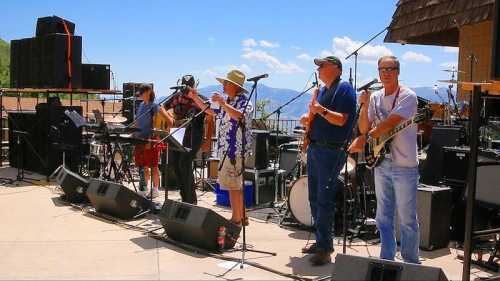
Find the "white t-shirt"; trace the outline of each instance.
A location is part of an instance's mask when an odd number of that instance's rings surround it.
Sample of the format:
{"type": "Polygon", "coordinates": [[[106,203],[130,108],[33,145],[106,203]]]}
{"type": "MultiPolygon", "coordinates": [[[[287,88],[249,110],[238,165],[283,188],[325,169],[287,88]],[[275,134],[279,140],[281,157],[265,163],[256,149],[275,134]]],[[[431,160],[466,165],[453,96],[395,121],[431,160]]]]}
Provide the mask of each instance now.
{"type": "MultiPolygon", "coordinates": [[[[397,114],[406,120],[413,117],[417,112],[417,96],[412,90],[404,86],[400,86],[400,92],[393,109],[391,110],[397,91],[391,95],[387,96],[385,94],[385,88],[371,94],[368,112],[368,117],[370,124],[377,124],[386,119],[391,114],[397,114]]],[[[414,167],[418,165],[417,152],[417,133],[418,131],[417,124],[413,124],[396,134],[392,140],[390,147],[391,157],[394,163],[399,166],[406,167],[414,167]]]]}

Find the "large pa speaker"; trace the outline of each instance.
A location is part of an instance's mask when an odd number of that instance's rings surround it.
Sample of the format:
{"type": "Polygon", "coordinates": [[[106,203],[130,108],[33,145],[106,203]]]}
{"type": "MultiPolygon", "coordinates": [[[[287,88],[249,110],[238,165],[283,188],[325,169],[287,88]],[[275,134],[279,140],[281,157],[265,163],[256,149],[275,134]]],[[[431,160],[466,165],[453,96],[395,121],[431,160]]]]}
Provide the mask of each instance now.
{"type": "Polygon", "coordinates": [[[82,89],[91,89],[110,90],[110,64],[82,64],[82,89]]]}
{"type": "Polygon", "coordinates": [[[345,255],[338,253],[335,259],[335,269],[331,279],[335,280],[348,281],[348,280],[357,281],[419,281],[423,280],[430,281],[446,281],[448,280],[443,271],[439,268],[414,264],[384,260],[373,258],[345,255]]]}
{"type": "MultiPolygon", "coordinates": [[[[122,104],[123,108],[122,107],[123,112],[122,115],[127,118],[127,124],[133,121],[135,117],[136,112],[141,102],[141,100],[134,99],[134,95],[144,83],[127,82],[129,83],[123,83],[122,88],[123,98],[125,99],[122,104]]],[[[152,83],[147,83],[153,88],[154,88],[152,83]]]]}
{"type": "Polygon", "coordinates": [[[89,201],[86,192],[88,188],[88,181],[84,178],[77,174],[69,170],[62,165],[60,170],[56,177],[56,181],[61,187],[64,192],[66,200],[73,203],[83,203],[89,201]]]}
{"type": "Polygon", "coordinates": [[[38,150],[39,144],[38,132],[39,128],[39,124],[37,116],[34,112],[8,112],[8,124],[9,130],[8,134],[9,140],[9,166],[17,168],[22,167],[26,170],[38,172],[42,170],[44,166],[41,161],[37,156],[37,152],[42,158],[46,155],[40,155],[38,150]],[[14,131],[26,132],[28,134],[16,134],[14,131]]]}
{"type": "Polygon", "coordinates": [[[492,48],[491,71],[492,80],[500,80],[500,30],[499,26],[500,20],[500,0],[495,0],[494,11],[493,25],[492,48]]]}
{"type": "Polygon", "coordinates": [[[245,167],[259,170],[268,168],[269,158],[269,138],[270,134],[269,131],[261,130],[252,130],[252,136],[253,140],[252,143],[252,147],[250,156],[245,159],[245,167]]]}
{"type": "Polygon", "coordinates": [[[437,185],[442,178],[443,174],[443,146],[457,146],[461,144],[465,132],[463,126],[435,126],[432,130],[430,143],[421,178],[421,183],[432,185],[437,185]]]}
{"type": "Polygon", "coordinates": [[[187,244],[191,244],[211,251],[218,251],[219,247],[217,241],[219,227],[225,227],[226,236],[225,245],[228,248],[232,247],[241,230],[241,227],[232,223],[213,211],[209,209],[181,202],[173,201],[167,199],[164,204],[159,216],[162,224],[166,230],[167,235],[171,238],[187,244]]]}
{"type": "Polygon", "coordinates": [[[96,211],[104,213],[124,219],[131,219],[149,209],[150,209],[150,202],[145,198],[139,195],[122,185],[112,182],[91,178],[89,181],[89,185],[86,193],[89,200],[96,211]]]}
{"type": "MultiPolygon", "coordinates": [[[[420,241],[419,245],[422,249],[430,251],[447,247],[450,240],[450,224],[452,204],[452,192],[450,188],[446,187],[432,186],[420,184],[417,194],[417,214],[419,223],[420,237],[420,241]]],[[[396,222],[396,237],[398,242],[400,242],[400,230],[399,223],[396,222]]]]}
{"type": "Polygon", "coordinates": [[[74,23],[62,18],[55,16],[49,16],[47,17],[42,17],[37,19],[36,32],[36,37],[43,36],[58,33],[66,34],[66,30],[64,27],[64,21],[66,25],[70,34],[70,35],[74,35],[75,25],[74,23]]]}

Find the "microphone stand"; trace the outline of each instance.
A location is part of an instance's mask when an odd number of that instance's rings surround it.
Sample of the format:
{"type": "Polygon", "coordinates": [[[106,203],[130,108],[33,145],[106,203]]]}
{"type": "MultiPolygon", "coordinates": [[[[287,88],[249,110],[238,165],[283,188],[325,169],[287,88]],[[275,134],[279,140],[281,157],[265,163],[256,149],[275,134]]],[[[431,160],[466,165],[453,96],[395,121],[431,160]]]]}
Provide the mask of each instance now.
{"type": "MultiPolygon", "coordinates": [[[[342,146],[341,150],[346,155],[342,157],[342,162],[345,166],[344,173],[344,179],[343,202],[343,254],[347,253],[346,252],[347,230],[347,209],[346,211],[347,203],[347,188],[349,184],[348,165],[345,164],[349,155],[347,150],[352,141],[352,137],[355,125],[359,117],[363,104],[360,104],[359,108],[357,109],[356,114],[348,132],[345,140],[342,146]]],[[[331,174],[332,175],[334,174],[334,171],[340,161],[341,157],[337,157],[337,162],[333,167],[331,174]]],[[[331,186],[334,179],[333,176],[331,176],[328,181],[328,186],[331,186]]]]}
{"type": "MultiPolygon", "coordinates": [[[[308,88],[280,106],[272,112],[270,113],[266,116],[261,119],[266,119],[275,114],[277,114],[277,133],[275,141],[276,148],[278,149],[276,155],[274,167],[275,183],[275,199],[273,203],[272,202],[272,207],[273,209],[277,200],[278,187],[277,170],[277,166],[279,162],[280,150],[279,146],[280,126],[280,120],[281,110],[288,105],[304,95],[304,94],[308,92],[317,85],[317,82],[313,82],[313,84],[308,88]]],[[[272,214],[269,214],[267,218],[268,220],[272,214]]],[[[287,175],[286,174],[284,178],[286,178],[287,175]]]]}
{"type": "Polygon", "coordinates": [[[344,59],[347,60],[351,57],[354,56],[355,63],[354,66],[354,87],[352,88],[356,89],[357,87],[357,68],[359,51],[375,39],[388,29],[389,27],[387,26],[381,31],[375,35],[367,41],[357,49],[355,50],[344,59]]]}
{"type": "MultiPolygon", "coordinates": [[[[242,182],[242,213],[244,216],[242,220],[243,240],[241,249],[242,253],[240,265],[240,269],[244,268],[245,258],[245,252],[252,252],[273,255],[271,256],[276,256],[277,254],[273,252],[262,251],[253,249],[247,249],[246,242],[246,227],[243,221],[245,217],[246,210],[245,203],[245,179],[244,181],[245,163],[246,134],[245,114],[247,110],[250,101],[253,95],[257,88],[258,79],[255,80],[253,80],[254,84],[253,83],[252,89],[245,105],[242,112],[242,118],[238,121],[238,125],[237,129],[241,127],[242,140],[241,159],[242,157],[241,174],[243,179],[242,182]]],[[[227,149],[221,162],[219,169],[220,170],[223,165],[227,155],[229,149],[227,149]]]]}

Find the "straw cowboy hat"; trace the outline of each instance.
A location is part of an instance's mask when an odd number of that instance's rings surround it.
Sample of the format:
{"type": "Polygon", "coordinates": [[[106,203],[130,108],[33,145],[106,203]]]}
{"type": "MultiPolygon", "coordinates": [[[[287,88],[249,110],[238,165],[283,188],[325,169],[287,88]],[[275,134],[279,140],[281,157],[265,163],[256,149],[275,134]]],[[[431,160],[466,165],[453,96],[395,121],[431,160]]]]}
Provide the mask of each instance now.
{"type": "Polygon", "coordinates": [[[216,79],[222,84],[224,84],[224,82],[228,82],[233,84],[237,86],[244,92],[249,92],[243,87],[245,80],[245,74],[238,70],[230,70],[232,71],[228,72],[226,77],[225,78],[217,77],[216,79]]]}

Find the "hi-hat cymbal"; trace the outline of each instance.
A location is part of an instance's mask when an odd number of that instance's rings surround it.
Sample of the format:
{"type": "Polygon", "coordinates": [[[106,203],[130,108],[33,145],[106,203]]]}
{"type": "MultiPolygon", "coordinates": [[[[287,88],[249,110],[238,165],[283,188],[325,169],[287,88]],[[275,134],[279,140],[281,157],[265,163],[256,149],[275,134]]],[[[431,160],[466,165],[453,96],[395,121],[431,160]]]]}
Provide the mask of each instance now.
{"type": "Polygon", "coordinates": [[[450,80],[438,80],[438,82],[452,84],[458,84],[458,81],[454,79],[450,80]]]}
{"type": "Polygon", "coordinates": [[[113,123],[122,123],[128,120],[126,119],[128,118],[119,115],[113,116],[108,115],[104,117],[104,121],[106,122],[113,123]]]}
{"type": "Polygon", "coordinates": [[[454,69],[447,69],[441,70],[445,72],[458,73],[466,73],[465,71],[457,70],[453,68],[454,69]]]}

